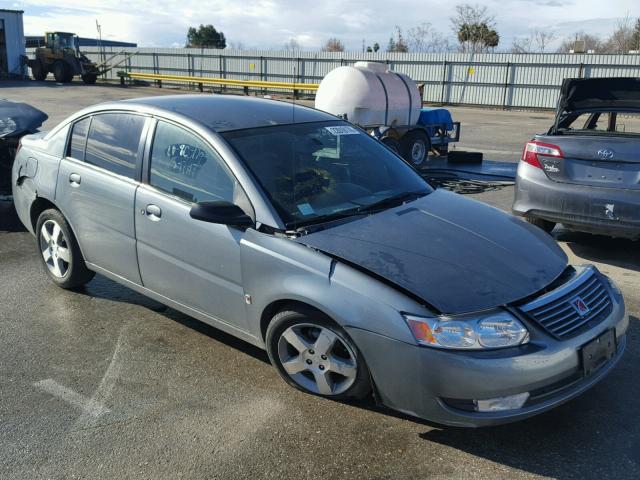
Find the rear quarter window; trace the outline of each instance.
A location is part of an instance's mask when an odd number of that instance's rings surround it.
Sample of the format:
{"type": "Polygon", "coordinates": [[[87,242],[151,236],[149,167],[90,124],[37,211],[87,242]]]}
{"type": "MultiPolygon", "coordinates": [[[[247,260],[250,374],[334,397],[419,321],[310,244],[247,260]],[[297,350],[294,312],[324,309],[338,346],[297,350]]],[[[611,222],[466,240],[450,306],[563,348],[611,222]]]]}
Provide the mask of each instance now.
{"type": "Polygon", "coordinates": [[[113,173],[130,178],[135,178],[141,134],[145,123],[145,117],[130,114],[114,113],[97,114],[92,117],[87,140],[84,162],[106,169],[113,173]]]}
{"type": "Polygon", "coordinates": [[[67,155],[72,158],[79,160],[84,160],[87,135],[91,118],[86,118],[73,124],[67,155]]]}

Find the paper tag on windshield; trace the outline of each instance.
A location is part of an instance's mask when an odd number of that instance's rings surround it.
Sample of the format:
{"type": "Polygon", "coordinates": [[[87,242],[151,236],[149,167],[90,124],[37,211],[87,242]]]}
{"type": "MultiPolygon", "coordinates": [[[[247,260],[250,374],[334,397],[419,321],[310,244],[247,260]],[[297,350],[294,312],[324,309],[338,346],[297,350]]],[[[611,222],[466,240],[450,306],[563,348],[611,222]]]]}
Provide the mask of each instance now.
{"type": "Polygon", "coordinates": [[[329,131],[332,135],[347,135],[360,134],[359,130],[351,126],[345,125],[347,126],[333,126],[325,127],[325,129],[329,131]]]}
{"type": "Polygon", "coordinates": [[[314,214],[315,213],[313,207],[308,203],[304,203],[302,204],[298,204],[297,207],[300,212],[305,216],[314,214]]]}

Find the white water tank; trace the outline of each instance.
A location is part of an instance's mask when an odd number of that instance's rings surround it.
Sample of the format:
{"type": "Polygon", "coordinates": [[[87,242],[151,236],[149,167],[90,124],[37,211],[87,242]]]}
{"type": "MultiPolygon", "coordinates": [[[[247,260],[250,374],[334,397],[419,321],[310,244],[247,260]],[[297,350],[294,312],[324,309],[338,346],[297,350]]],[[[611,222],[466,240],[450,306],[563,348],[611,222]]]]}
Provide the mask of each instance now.
{"type": "Polygon", "coordinates": [[[339,116],[346,116],[346,119],[361,126],[376,126],[413,125],[417,123],[421,108],[421,99],[417,86],[413,80],[406,75],[389,70],[388,65],[375,62],[358,62],[351,66],[338,67],[327,74],[320,83],[315,100],[315,108],[339,116]]]}

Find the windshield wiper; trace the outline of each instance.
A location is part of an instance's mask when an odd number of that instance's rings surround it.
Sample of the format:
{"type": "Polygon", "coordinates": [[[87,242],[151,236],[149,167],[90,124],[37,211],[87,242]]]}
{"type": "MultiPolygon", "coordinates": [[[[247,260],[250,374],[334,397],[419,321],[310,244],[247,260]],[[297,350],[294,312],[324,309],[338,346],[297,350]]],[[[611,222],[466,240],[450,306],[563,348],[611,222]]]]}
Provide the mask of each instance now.
{"type": "Polygon", "coordinates": [[[391,196],[370,204],[355,209],[359,212],[368,212],[368,213],[380,211],[397,206],[409,201],[414,200],[429,193],[426,189],[420,191],[404,192],[391,196]]]}
{"type": "Polygon", "coordinates": [[[330,222],[355,216],[360,216],[364,215],[364,212],[358,211],[359,207],[328,214],[322,215],[314,217],[309,219],[294,223],[294,227],[296,231],[301,230],[307,229],[307,227],[312,227],[322,225],[330,222]]]}

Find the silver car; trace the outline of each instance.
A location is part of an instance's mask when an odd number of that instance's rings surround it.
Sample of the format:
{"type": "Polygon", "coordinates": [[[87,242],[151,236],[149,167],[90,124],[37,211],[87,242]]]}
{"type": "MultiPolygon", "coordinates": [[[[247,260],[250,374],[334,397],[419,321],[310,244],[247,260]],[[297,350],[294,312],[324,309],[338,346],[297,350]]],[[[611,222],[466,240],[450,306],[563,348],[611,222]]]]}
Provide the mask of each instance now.
{"type": "Polygon", "coordinates": [[[514,421],[545,411],[582,393],[603,378],[620,359],[625,348],[627,323],[623,298],[614,284],[592,266],[569,266],[565,254],[546,233],[496,209],[443,190],[434,190],[400,157],[350,123],[313,109],[273,101],[227,96],[182,96],[148,98],[103,104],[80,111],[49,132],[24,137],[12,171],[14,199],[19,218],[36,237],[39,258],[52,281],[65,289],[88,283],[96,272],[264,349],[284,380],[301,391],[339,400],[374,398],[380,403],[407,414],[450,425],[481,426],[514,421]]]}
{"type": "Polygon", "coordinates": [[[640,239],[640,78],[590,78],[586,79],[566,79],[562,85],[555,122],[547,133],[538,135],[527,143],[517,170],[513,212],[550,233],[558,222],[568,229],[617,237],[640,239]]]}

